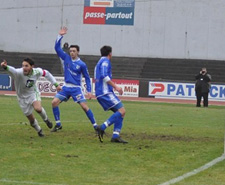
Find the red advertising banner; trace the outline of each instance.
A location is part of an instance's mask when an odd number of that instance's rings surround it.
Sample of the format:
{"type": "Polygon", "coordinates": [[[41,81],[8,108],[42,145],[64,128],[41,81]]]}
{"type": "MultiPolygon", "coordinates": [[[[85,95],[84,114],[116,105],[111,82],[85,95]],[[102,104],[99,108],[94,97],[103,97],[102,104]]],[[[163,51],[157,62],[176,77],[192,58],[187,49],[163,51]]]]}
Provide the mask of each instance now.
{"type": "Polygon", "coordinates": [[[83,20],[84,24],[105,24],[105,17],[106,9],[103,7],[84,7],[84,15],[83,20]]]}

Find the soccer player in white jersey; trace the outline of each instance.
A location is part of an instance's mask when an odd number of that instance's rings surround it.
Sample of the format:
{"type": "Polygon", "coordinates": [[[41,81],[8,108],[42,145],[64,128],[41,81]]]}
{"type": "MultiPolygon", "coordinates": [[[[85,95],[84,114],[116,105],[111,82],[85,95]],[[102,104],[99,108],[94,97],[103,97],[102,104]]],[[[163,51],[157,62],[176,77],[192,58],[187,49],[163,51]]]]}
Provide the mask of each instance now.
{"type": "Polygon", "coordinates": [[[122,103],[118,97],[114,94],[113,88],[121,94],[122,96],[123,92],[122,88],[116,85],[112,80],[111,60],[112,56],[112,50],[111,46],[104,46],[100,49],[101,53],[101,57],[102,56],[95,67],[95,93],[98,101],[105,111],[106,111],[110,110],[114,112],[102,125],[97,127],[97,130],[100,142],[103,142],[103,137],[105,129],[113,124],[114,124],[114,128],[113,133],[111,140],[111,142],[120,143],[129,143],[120,137],[120,133],[122,128],[123,123],[123,119],[125,115],[126,112],[124,107],[122,103]]]}
{"type": "Polygon", "coordinates": [[[50,128],[54,127],[53,126],[50,120],[49,120],[45,110],[42,106],[41,103],[40,93],[36,85],[36,81],[42,76],[44,77],[57,87],[57,91],[61,90],[52,74],[46,70],[39,68],[34,68],[34,62],[31,58],[27,58],[23,60],[22,64],[22,68],[15,68],[11,66],[7,65],[7,61],[5,60],[1,63],[1,67],[6,70],[9,74],[14,80],[17,97],[20,106],[24,114],[28,119],[30,123],[30,124],[37,132],[40,137],[44,136],[43,132],[40,126],[34,116],[33,111],[34,110],[38,113],[47,125],[50,128]]]}
{"type": "Polygon", "coordinates": [[[92,99],[91,88],[91,84],[89,75],[87,67],[85,63],[80,59],[78,55],[79,53],[79,46],[77,45],[71,45],[69,48],[69,54],[66,53],[62,50],[61,45],[61,41],[63,37],[67,32],[67,29],[68,28],[64,27],[60,29],[59,34],[55,43],[55,49],[57,54],[60,58],[62,62],[64,71],[64,78],[65,82],[63,87],[61,91],[57,93],[52,102],[52,108],[56,123],[55,127],[52,130],[52,132],[56,132],[61,129],[62,129],[62,125],[60,119],[60,111],[58,106],[61,102],[69,100],[70,97],[72,97],[74,102],[80,103],[79,104],[86,114],[86,115],[90,121],[94,129],[96,129],[97,125],[93,114],[91,110],[88,106],[81,86],[82,78],[83,77],[85,78],[87,94],[88,99],[92,99]]]}

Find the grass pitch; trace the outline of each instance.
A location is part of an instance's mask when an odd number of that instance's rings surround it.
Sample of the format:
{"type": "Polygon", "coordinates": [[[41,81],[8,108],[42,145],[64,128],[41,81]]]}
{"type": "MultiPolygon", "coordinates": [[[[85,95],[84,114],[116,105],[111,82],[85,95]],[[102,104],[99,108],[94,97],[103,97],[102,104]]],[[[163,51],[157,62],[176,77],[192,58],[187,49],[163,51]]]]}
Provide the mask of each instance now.
{"type": "MultiPolygon", "coordinates": [[[[38,114],[34,113],[46,136],[43,138],[39,138],[33,128],[29,126],[27,119],[22,113],[15,97],[0,96],[0,110],[1,114],[0,125],[0,185],[6,185],[13,184],[68,185],[156,185],[162,183],[191,171],[201,166],[222,155],[224,151],[224,127],[225,123],[223,106],[211,106],[208,108],[197,108],[192,105],[180,104],[154,103],[132,102],[123,102],[127,112],[124,120],[124,124],[121,135],[130,144],[116,144],[110,142],[113,126],[109,127],[106,131],[107,135],[104,138],[104,142],[100,143],[92,127],[81,108],[71,100],[60,105],[61,115],[61,120],[63,125],[63,129],[56,133],[51,133],[38,114]]],[[[224,161],[196,175],[177,183],[177,185],[221,185],[225,184],[224,168],[225,161],[224,161]]],[[[96,100],[92,100],[87,102],[95,115],[96,119],[99,124],[106,120],[111,114],[111,112],[104,112],[96,100]]],[[[42,98],[42,104],[51,120],[54,121],[51,107],[51,103],[52,99],[46,98],[42,98]]]]}

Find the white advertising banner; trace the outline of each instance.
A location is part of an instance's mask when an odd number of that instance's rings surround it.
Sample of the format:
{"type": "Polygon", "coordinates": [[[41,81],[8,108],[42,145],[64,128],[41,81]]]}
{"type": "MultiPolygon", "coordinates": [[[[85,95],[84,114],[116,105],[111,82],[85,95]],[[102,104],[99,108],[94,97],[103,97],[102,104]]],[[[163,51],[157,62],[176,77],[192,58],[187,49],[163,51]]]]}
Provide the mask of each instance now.
{"type": "MultiPolygon", "coordinates": [[[[117,85],[123,89],[123,95],[121,96],[128,97],[138,97],[139,95],[139,81],[137,80],[127,80],[113,79],[112,81],[117,84],[117,85]]],[[[120,94],[116,91],[114,91],[116,95],[120,96],[118,95],[120,94]]]]}
{"type": "MultiPolygon", "coordinates": [[[[56,89],[54,85],[53,85],[47,80],[43,77],[41,77],[37,82],[37,87],[38,87],[40,92],[43,93],[56,93],[56,89]]],[[[60,84],[62,86],[64,83],[64,77],[55,77],[58,84],[60,84]]],[[[86,83],[84,77],[82,80],[82,89],[85,94],[86,94],[86,83]]],[[[91,85],[92,83],[92,78],[90,79],[91,81],[91,85]]]]}
{"type": "MultiPolygon", "coordinates": [[[[170,82],[150,81],[149,80],[148,96],[153,96],[156,98],[161,98],[188,99],[196,99],[195,90],[195,84],[193,83],[184,83],[170,82]]],[[[213,84],[211,87],[209,95],[209,100],[221,101],[225,101],[225,85],[221,85],[213,84]]]]}
{"type": "MultiPolygon", "coordinates": [[[[137,80],[127,80],[117,79],[113,79],[112,81],[117,84],[117,85],[123,89],[123,95],[118,95],[120,94],[116,91],[114,91],[116,95],[126,97],[139,97],[139,81],[137,80]]],[[[93,92],[95,95],[95,83],[93,83],[93,92]]]]}

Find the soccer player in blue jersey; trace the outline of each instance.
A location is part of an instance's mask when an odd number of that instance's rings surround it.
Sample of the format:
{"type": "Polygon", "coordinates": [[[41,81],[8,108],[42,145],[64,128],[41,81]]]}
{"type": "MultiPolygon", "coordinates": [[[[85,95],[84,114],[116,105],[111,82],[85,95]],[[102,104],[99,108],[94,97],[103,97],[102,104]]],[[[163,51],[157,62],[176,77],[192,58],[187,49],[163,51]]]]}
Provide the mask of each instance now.
{"type": "Polygon", "coordinates": [[[64,77],[65,83],[61,91],[58,92],[55,96],[52,102],[53,113],[55,118],[56,124],[54,128],[53,127],[52,132],[56,132],[61,129],[62,129],[62,125],[60,119],[60,111],[58,106],[61,102],[66,101],[71,97],[73,98],[74,102],[77,102],[85,112],[87,116],[91,122],[95,130],[97,128],[97,124],[95,120],[94,116],[91,110],[88,106],[83,92],[82,91],[81,83],[82,79],[82,76],[84,76],[87,88],[87,95],[88,99],[92,99],[91,88],[91,84],[89,75],[87,67],[85,63],[78,57],[79,51],[79,46],[77,45],[71,45],[69,48],[69,55],[62,50],[61,45],[61,41],[63,37],[67,32],[67,29],[68,28],[64,27],[60,29],[59,34],[55,43],[55,49],[57,54],[63,62],[64,73],[64,77]]]}
{"type": "Polygon", "coordinates": [[[118,97],[114,94],[113,88],[121,94],[122,96],[123,92],[122,88],[116,85],[112,80],[111,62],[110,61],[112,57],[112,48],[109,46],[104,46],[100,49],[101,53],[101,57],[102,56],[98,62],[95,68],[95,90],[96,96],[98,101],[105,111],[106,111],[110,110],[114,112],[102,125],[97,126],[97,130],[100,142],[103,142],[103,137],[105,129],[113,124],[114,124],[114,128],[113,133],[111,140],[111,142],[122,143],[129,143],[120,137],[120,133],[122,128],[123,123],[123,119],[125,115],[125,109],[122,103],[118,97]]]}

